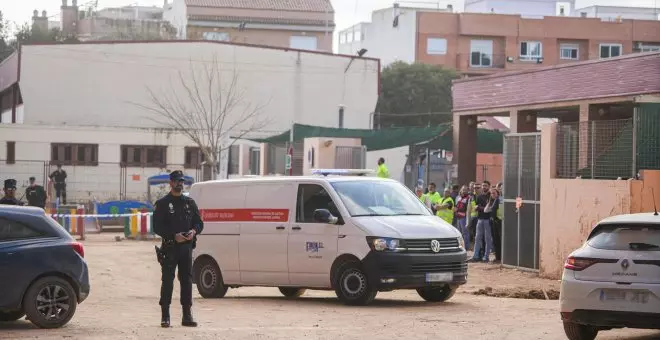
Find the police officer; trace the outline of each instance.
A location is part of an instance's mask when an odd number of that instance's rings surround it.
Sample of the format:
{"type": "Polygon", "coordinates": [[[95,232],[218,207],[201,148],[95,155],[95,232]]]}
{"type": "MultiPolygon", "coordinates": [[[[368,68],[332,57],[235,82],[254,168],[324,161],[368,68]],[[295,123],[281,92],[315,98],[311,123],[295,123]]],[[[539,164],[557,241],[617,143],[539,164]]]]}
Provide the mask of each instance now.
{"type": "Polygon", "coordinates": [[[180,301],[183,309],[182,326],[194,327],[198,326],[193,318],[191,310],[192,304],[192,251],[195,247],[197,235],[203,231],[203,223],[197,205],[193,199],[182,194],[184,182],[184,176],[182,172],[177,170],[170,173],[170,193],[157,201],[154,208],[154,232],[162,238],[162,247],[158,253],[162,271],[162,282],[159,302],[162,312],[161,327],[170,327],[170,320],[169,307],[171,303],[175,270],[178,266],[178,275],[180,283],[180,301]]]}
{"type": "Polygon", "coordinates": [[[25,204],[15,198],[16,186],[17,181],[13,179],[8,179],[4,181],[4,197],[0,200],[0,204],[11,205],[17,205],[22,206],[25,204]]]}
{"type": "Polygon", "coordinates": [[[62,164],[57,164],[57,170],[51,173],[49,177],[54,183],[54,187],[56,192],[56,198],[63,200],[59,203],[66,205],[66,183],[67,173],[62,168],[62,164]]]}
{"type": "Polygon", "coordinates": [[[45,208],[45,204],[47,199],[47,195],[45,189],[41,186],[36,184],[36,180],[35,177],[30,177],[29,180],[30,186],[26,188],[25,195],[26,199],[27,197],[28,205],[31,206],[45,208]]]}

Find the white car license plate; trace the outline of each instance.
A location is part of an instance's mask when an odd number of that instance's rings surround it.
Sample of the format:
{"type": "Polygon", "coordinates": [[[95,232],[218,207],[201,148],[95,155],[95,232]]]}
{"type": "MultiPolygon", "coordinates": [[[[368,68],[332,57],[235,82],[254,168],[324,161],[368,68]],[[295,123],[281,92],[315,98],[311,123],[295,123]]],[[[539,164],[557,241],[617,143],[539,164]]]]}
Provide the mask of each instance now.
{"type": "Polygon", "coordinates": [[[426,282],[448,282],[453,281],[453,273],[449,272],[451,273],[427,273],[426,276],[426,282]]]}
{"type": "Polygon", "coordinates": [[[644,304],[648,303],[649,299],[649,293],[647,292],[634,291],[622,290],[612,290],[602,289],[600,295],[600,301],[620,301],[632,303],[637,304],[644,304]]]}

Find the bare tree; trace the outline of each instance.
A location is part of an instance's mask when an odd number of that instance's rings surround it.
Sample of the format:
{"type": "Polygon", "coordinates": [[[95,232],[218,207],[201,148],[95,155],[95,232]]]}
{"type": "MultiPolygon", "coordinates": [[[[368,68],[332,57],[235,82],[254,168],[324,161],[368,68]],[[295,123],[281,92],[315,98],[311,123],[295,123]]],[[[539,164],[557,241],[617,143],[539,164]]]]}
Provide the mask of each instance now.
{"type": "Polygon", "coordinates": [[[210,165],[215,179],[218,170],[220,153],[230,147],[238,140],[253,132],[260,130],[268,124],[268,120],[262,116],[262,111],[267,104],[254,104],[245,101],[245,91],[239,87],[239,77],[235,68],[223,72],[215,55],[210,61],[191,61],[189,74],[179,71],[177,80],[172,82],[169,91],[158,92],[148,88],[151,105],[135,104],[151,113],[148,118],[157,123],[165,126],[188,137],[199,147],[205,158],[205,162],[210,165]],[[230,79],[225,79],[225,73],[230,73],[230,79]],[[234,139],[227,144],[226,140],[230,138],[234,139]],[[178,83],[178,88],[173,84],[178,83]]]}

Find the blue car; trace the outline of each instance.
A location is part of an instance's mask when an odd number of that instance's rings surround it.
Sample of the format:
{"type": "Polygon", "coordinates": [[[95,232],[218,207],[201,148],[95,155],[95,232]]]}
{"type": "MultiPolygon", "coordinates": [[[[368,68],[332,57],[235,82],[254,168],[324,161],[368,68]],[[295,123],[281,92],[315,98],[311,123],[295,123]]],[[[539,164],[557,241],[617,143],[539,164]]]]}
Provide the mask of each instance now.
{"type": "Polygon", "coordinates": [[[78,304],[82,302],[88,297],[90,290],[87,264],[84,258],[84,247],[69,235],[66,230],[51,218],[40,208],[0,205],[0,322],[12,322],[24,317],[40,328],[59,328],[68,323],[74,315],[78,304]]]}

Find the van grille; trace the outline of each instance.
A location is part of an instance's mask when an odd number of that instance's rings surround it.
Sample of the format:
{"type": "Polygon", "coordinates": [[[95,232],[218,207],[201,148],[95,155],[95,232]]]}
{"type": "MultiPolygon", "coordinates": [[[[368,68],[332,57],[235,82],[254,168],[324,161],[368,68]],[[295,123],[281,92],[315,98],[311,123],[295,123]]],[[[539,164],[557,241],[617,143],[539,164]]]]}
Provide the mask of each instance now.
{"type": "Polygon", "coordinates": [[[452,262],[448,263],[444,262],[438,262],[436,263],[419,263],[411,265],[411,271],[414,273],[439,273],[446,272],[463,273],[467,272],[468,267],[467,263],[461,262],[452,262]]]}
{"type": "MultiPolygon", "coordinates": [[[[404,247],[407,247],[408,252],[423,253],[432,253],[431,248],[431,243],[433,239],[409,239],[404,241],[404,247]]],[[[439,253],[444,253],[461,252],[460,248],[459,243],[457,238],[442,238],[436,239],[440,244],[440,249],[439,253]]]]}

